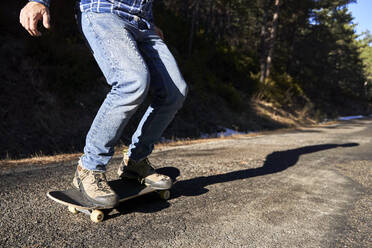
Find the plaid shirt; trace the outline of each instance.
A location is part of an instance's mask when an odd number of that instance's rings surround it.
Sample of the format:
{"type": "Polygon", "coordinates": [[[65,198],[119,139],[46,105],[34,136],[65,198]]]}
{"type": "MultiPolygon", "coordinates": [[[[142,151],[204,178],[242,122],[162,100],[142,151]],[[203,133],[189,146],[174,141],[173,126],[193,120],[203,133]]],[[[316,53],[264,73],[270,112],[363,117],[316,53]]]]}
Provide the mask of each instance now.
{"type": "MultiPolygon", "coordinates": [[[[136,22],[140,19],[142,20],[149,26],[148,22],[153,23],[152,8],[152,4],[153,0],[78,0],[79,6],[81,12],[111,13],[113,13],[125,18],[132,22],[136,22]]],[[[28,0],[30,1],[37,2],[43,4],[49,8],[51,0],[28,0]]]]}

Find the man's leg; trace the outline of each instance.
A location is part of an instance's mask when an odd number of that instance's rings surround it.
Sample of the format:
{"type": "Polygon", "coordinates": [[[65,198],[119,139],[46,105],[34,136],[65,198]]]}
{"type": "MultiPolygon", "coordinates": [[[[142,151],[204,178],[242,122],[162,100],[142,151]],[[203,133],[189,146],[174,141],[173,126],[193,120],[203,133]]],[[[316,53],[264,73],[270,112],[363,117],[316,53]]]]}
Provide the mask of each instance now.
{"type": "Polygon", "coordinates": [[[146,157],[152,152],[154,143],[158,141],[166,128],[173,119],[178,110],[182,107],[185,98],[187,94],[187,86],[181,74],[175,59],[162,39],[158,35],[150,33],[147,39],[143,40],[139,45],[141,51],[149,68],[151,77],[150,88],[152,99],[151,103],[140,122],[138,127],[132,138],[132,142],[129,148],[129,157],[134,160],[138,161],[146,157]]]}
{"type": "Polygon", "coordinates": [[[132,138],[132,142],[129,148],[128,155],[126,155],[119,169],[118,174],[127,177],[132,177],[131,172],[136,172],[138,175],[147,184],[160,189],[170,187],[169,179],[156,174],[146,157],[151,153],[155,142],[157,142],[166,128],[173,119],[177,111],[181,108],[187,93],[187,86],[181,74],[174,58],[163,41],[153,30],[149,30],[141,42],[139,43],[139,47],[144,57],[149,68],[151,77],[150,88],[152,99],[151,105],[149,106],[132,138]]]}
{"type": "Polygon", "coordinates": [[[97,114],[87,135],[84,154],[81,158],[73,183],[77,187],[92,201],[105,206],[108,197],[112,203],[112,194],[104,177],[96,177],[97,172],[103,174],[105,167],[111,158],[114,152],[114,146],[119,138],[125,125],[137,108],[143,101],[148,90],[149,80],[149,73],[144,60],[138,50],[136,42],[131,34],[126,28],[126,23],[120,18],[113,14],[102,14],[101,13],[82,13],[80,20],[82,31],[90,47],[97,62],[105,76],[107,81],[112,87],[97,114]],[[108,186],[101,187],[103,184],[108,186]]]}

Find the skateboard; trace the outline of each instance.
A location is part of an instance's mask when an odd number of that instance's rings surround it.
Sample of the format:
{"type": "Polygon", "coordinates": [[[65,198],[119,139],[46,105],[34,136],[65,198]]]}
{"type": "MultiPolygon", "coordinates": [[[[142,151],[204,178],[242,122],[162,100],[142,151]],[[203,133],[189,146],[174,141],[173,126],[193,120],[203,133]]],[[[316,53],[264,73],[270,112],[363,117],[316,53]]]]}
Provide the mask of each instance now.
{"type": "MultiPolygon", "coordinates": [[[[103,210],[113,208],[98,207],[89,202],[82,194],[78,189],[72,189],[74,188],[61,191],[51,191],[47,192],[47,196],[58,203],[68,206],[68,209],[71,213],[76,214],[80,212],[90,215],[90,220],[97,223],[103,221],[105,215],[103,210]]],[[[158,193],[161,199],[166,200],[170,199],[170,193],[169,189],[161,190],[154,189],[150,186],[146,186],[141,184],[136,180],[125,180],[120,179],[107,182],[110,186],[117,194],[119,199],[119,203],[147,194],[154,192],[158,193]]]]}

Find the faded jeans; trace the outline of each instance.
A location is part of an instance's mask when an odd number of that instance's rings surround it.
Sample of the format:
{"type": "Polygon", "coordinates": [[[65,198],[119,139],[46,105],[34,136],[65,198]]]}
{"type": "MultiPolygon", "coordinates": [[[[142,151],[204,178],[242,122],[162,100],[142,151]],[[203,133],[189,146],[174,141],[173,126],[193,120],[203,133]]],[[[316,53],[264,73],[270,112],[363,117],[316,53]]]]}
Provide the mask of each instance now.
{"type": "Polygon", "coordinates": [[[151,103],[141,120],[132,138],[128,153],[129,157],[136,161],[142,160],[152,152],[154,144],[159,140],[163,132],[172,120],[177,112],[182,106],[187,93],[187,86],[181,74],[174,58],[163,41],[156,33],[153,25],[139,28],[134,24],[114,14],[86,12],[78,16],[78,23],[89,45],[98,64],[111,88],[100,108],[87,135],[84,154],[81,158],[82,166],[89,170],[99,170],[104,171],[114,152],[114,147],[120,137],[125,126],[130,118],[144,100],[150,91],[152,98],[151,103]]]}

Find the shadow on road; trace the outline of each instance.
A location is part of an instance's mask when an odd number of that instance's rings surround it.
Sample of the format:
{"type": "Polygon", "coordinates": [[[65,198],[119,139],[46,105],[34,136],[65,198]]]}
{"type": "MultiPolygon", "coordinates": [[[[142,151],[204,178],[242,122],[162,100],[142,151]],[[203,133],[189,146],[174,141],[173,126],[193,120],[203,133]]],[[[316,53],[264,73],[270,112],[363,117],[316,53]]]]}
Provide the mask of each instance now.
{"type": "MultiPolygon", "coordinates": [[[[176,182],[172,190],[171,198],[177,198],[181,196],[197,196],[208,192],[205,186],[221,183],[244,179],[271,174],[283,171],[292,166],[296,165],[301,155],[342,147],[351,147],[358,146],[358,143],[347,143],[345,144],[326,144],[302,147],[284,151],[273,152],[267,156],[262,167],[242,170],[229,172],[228,173],[202,177],[204,176],[176,182]]],[[[121,205],[117,208],[118,213],[109,215],[108,218],[114,218],[120,215],[135,212],[139,212],[150,213],[160,211],[170,206],[169,202],[158,200],[157,194],[149,194],[141,197],[130,200],[121,205]]],[[[174,167],[165,167],[157,170],[158,173],[164,174],[170,176],[175,182],[180,174],[180,171],[174,167]]]]}
{"type": "Polygon", "coordinates": [[[176,184],[173,189],[172,196],[174,198],[181,196],[195,196],[203,194],[209,191],[205,187],[209,185],[244,179],[271,174],[283,171],[290,167],[295,165],[298,161],[300,156],[306,154],[313,153],[325,150],[334,149],[340,147],[351,147],[358,146],[358,143],[347,143],[345,144],[326,144],[302,147],[284,151],[273,152],[266,157],[264,164],[262,167],[229,172],[224,174],[215,175],[204,177],[199,177],[181,181],[176,184]]]}

